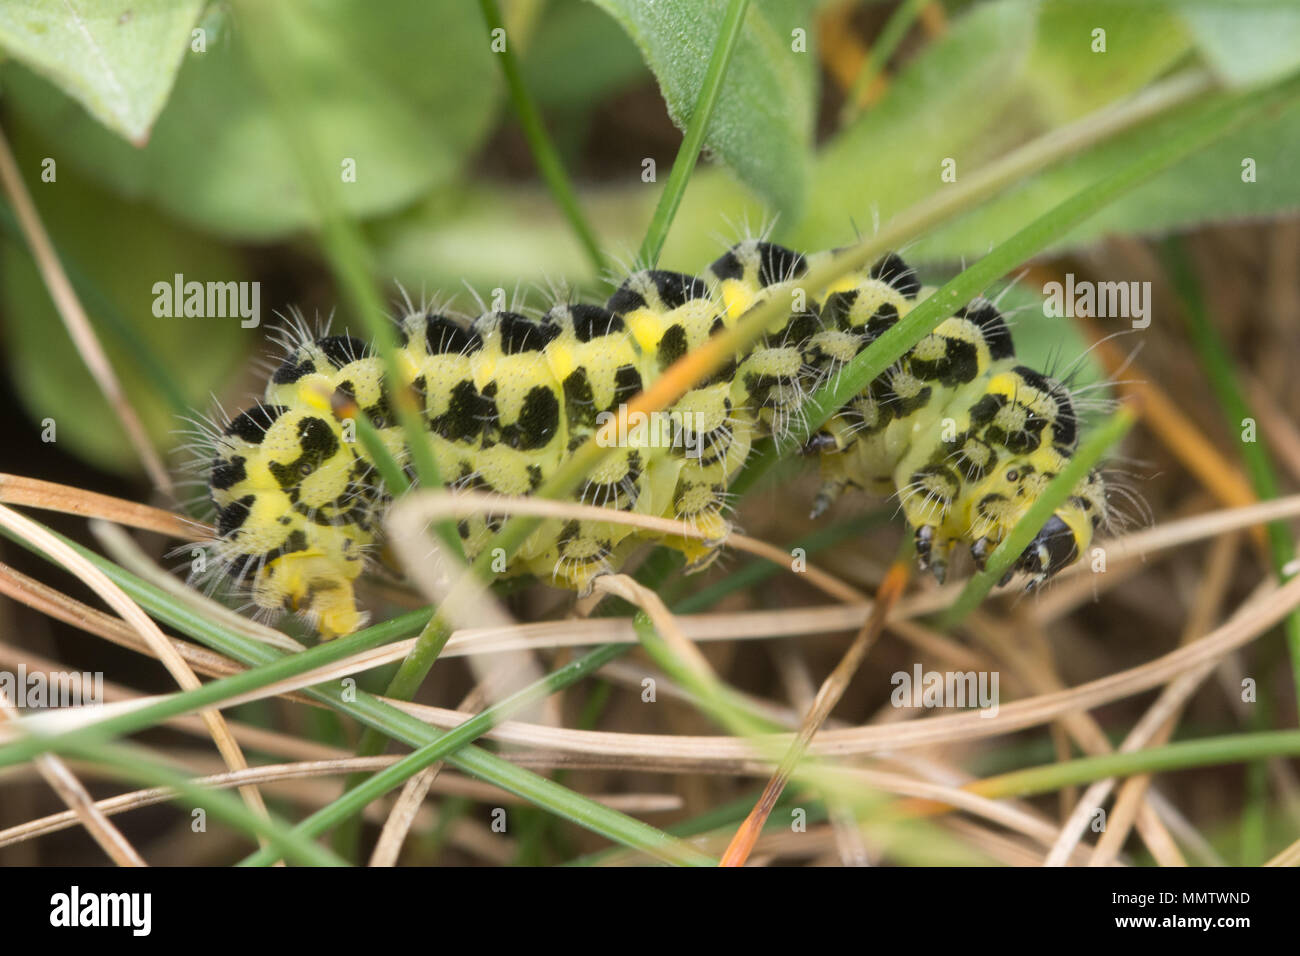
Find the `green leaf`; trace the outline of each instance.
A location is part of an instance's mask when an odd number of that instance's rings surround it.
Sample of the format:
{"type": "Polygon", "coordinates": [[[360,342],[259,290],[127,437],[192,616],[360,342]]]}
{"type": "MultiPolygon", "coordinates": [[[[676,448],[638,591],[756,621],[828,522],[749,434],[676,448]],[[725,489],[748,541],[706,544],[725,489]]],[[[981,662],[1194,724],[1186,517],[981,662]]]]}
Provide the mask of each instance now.
{"type": "MultiPolygon", "coordinates": [[[[280,69],[296,73],[311,96],[302,113],[319,147],[316,159],[346,213],[361,217],[394,211],[430,189],[456,179],[494,121],[500,81],[477,10],[471,4],[432,4],[419,0],[391,0],[380,17],[365,5],[341,0],[287,0],[279,5],[293,24],[278,52],[280,69]],[[344,160],[355,160],[356,182],[344,182],[344,160]]],[[[250,72],[240,45],[240,23],[236,17],[230,35],[189,56],[146,149],[134,151],[90,123],[55,90],[11,65],[0,72],[16,109],[40,127],[57,155],[127,196],[151,201],[187,223],[233,237],[269,240],[315,223],[316,209],[303,188],[293,149],[265,90],[250,72]]]]}
{"type": "MultiPolygon", "coordinates": [[[[796,215],[804,202],[815,114],[816,78],[815,26],[811,2],[770,0],[752,4],[705,139],[706,147],[785,215],[796,215]],[[806,50],[794,51],[796,29],[806,50]]],[[[725,4],[676,0],[653,4],[630,0],[591,0],[617,20],[635,42],[658,81],[672,120],[684,129],[698,97],[713,46],[719,32],[725,4]]]]}
{"type": "Polygon", "coordinates": [[[1210,4],[1191,4],[1180,7],[1180,11],[1198,46],[1210,66],[1225,83],[1236,86],[1252,86],[1280,78],[1300,67],[1300,9],[1293,5],[1286,8],[1243,9],[1238,5],[1210,4]]]}
{"type": "MultiPolygon", "coordinates": [[[[171,280],[177,271],[192,281],[236,281],[246,279],[241,262],[215,243],[77,181],[70,171],[60,169],[56,183],[42,183],[34,173],[27,181],[61,256],[72,271],[93,287],[93,296],[82,290],[83,303],[128,397],[158,448],[174,446],[180,426],[174,400],[148,376],[138,353],[107,324],[102,309],[111,308],[129,324],[132,337],[145,340],[181,386],[183,400],[196,412],[209,411],[212,391],[221,389],[240,359],[264,334],[260,328],[242,329],[239,318],[158,318],[153,315],[153,282],[171,280]],[[111,224],[111,242],[99,230],[85,227],[87,223],[111,224]]],[[[130,473],[140,467],[118,421],[72,343],[30,256],[16,238],[0,237],[0,305],[6,317],[4,328],[7,371],[26,415],[37,424],[53,419],[57,446],[107,470],[130,473]]],[[[25,146],[24,130],[18,129],[15,143],[22,168],[39,172],[39,163],[25,146]]],[[[269,319],[273,303],[262,301],[262,319],[269,319]]]]}
{"type": "MultiPolygon", "coordinates": [[[[368,230],[375,253],[378,274],[393,276],[408,287],[460,298],[461,306],[474,307],[465,292],[465,284],[477,289],[544,287],[546,278],[582,276],[590,271],[580,246],[544,189],[506,184],[472,184],[436,193],[407,213],[378,221],[368,230]]],[[[739,237],[728,223],[762,223],[768,208],[724,170],[713,168],[695,172],[660,261],[664,268],[697,271],[720,254],[725,246],[739,237]]],[[[637,181],[637,185],[587,192],[583,205],[613,262],[631,263],[640,237],[655,205],[656,195],[637,181]]],[[[597,297],[607,295],[610,289],[603,285],[589,290],[597,297]]]]}
{"type": "MultiPolygon", "coordinates": [[[[1285,62],[1282,47],[1258,35],[1247,42],[1226,26],[1214,41],[1188,27],[1203,7],[1195,3],[1164,7],[1105,2],[1005,0],[974,9],[955,23],[948,37],[930,46],[902,71],[884,101],[829,144],[817,164],[809,213],[793,238],[803,246],[819,247],[845,235],[849,218],[864,229],[873,213],[885,222],[901,209],[946,187],[938,175],[943,159],[954,159],[958,178],[1027,141],[1095,109],[1134,93],[1187,58],[1197,45],[1245,68],[1248,61],[1270,64],[1259,76],[1276,76],[1285,62]],[[1095,29],[1105,29],[1106,52],[1094,52],[1095,29]]],[[[1300,142],[1300,112],[1291,107],[1260,121],[1164,173],[1056,242],[1056,246],[1085,244],[1111,232],[1149,234],[1222,219],[1272,215],[1300,207],[1300,181],[1287,173],[1300,142]],[[1249,158],[1255,164],[1256,182],[1243,182],[1242,163],[1249,158]]],[[[1085,185],[1102,179],[1176,126],[1179,115],[1165,115],[1118,136],[1045,173],[919,241],[909,252],[916,261],[952,261],[980,254],[1085,185]]],[[[1234,9],[1234,16],[1265,34],[1270,24],[1285,38],[1282,10],[1234,9]]]]}
{"type": "Polygon", "coordinates": [[[549,4],[521,58],[521,66],[526,86],[542,109],[589,111],[592,106],[646,76],[646,69],[639,52],[616,22],[585,0],[556,0],[549,4]]]}
{"type": "MultiPolygon", "coordinates": [[[[1292,104],[1184,161],[1135,190],[1122,202],[1106,209],[1055,241],[1053,249],[1083,245],[1114,233],[1157,235],[1209,222],[1249,217],[1275,216],[1300,208],[1300,181],[1294,175],[1294,158],[1300,150],[1300,105],[1292,104]],[[1243,181],[1243,161],[1253,160],[1255,182],[1243,181]]],[[[953,260],[965,255],[976,255],[1013,233],[1025,220],[1052,207],[1064,197],[1120,168],[1132,154],[1157,142],[1193,113],[1212,109],[1213,102],[1200,104],[1126,133],[1060,167],[1051,170],[920,241],[912,252],[918,260],[953,260]]]]}
{"type": "MultiPolygon", "coordinates": [[[[941,159],[953,157],[960,177],[1088,111],[1136,93],[1196,52],[1178,12],[1150,5],[1006,0],[974,9],[954,22],[947,36],[925,48],[900,72],[883,101],[829,142],[815,162],[805,219],[782,219],[779,238],[803,249],[827,248],[872,228],[873,214],[886,223],[902,210],[947,186],[939,177],[941,159]],[[1107,53],[1092,53],[1093,26],[1107,29],[1107,53]]],[[[380,262],[409,282],[445,265],[451,274],[436,277],[451,292],[460,273],[488,286],[579,271],[579,252],[537,198],[521,189],[487,194],[472,192],[438,201],[401,220],[390,220],[378,233],[380,262]],[[528,230],[515,229],[519,217],[528,222],[528,230]]],[[[1059,243],[1080,244],[1110,233],[1160,232],[1207,221],[1266,215],[1300,207],[1300,180],[1286,173],[1300,146],[1300,117],[1290,108],[1253,125],[1168,171],[1085,223],[1059,243]],[[1242,162],[1247,157],[1257,165],[1257,183],[1241,182],[1242,162]]],[[[948,262],[981,255],[1029,220],[1122,165],[1126,157],[1168,134],[1181,111],[1150,121],[1034,178],[908,247],[909,259],[948,262]]],[[[717,254],[719,242],[735,237],[727,222],[762,222],[763,212],[750,194],[713,169],[697,171],[664,253],[665,267],[697,270],[717,254]]],[[[637,185],[593,194],[587,203],[593,222],[615,256],[626,260],[652,201],[637,185]]]]}
{"type": "Polygon", "coordinates": [[[1029,138],[1007,129],[1004,121],[1013,104],[1034,36],[1036,4],[1011,0],[980,7],[957,21],[944,39],[931,45],[901,72],[884,98],[826,146],[816,164],[807,215],[795,231],[794,240],[803,247],[820,248],[851,238],[854,230],[870,230],[874,216],[883,221],[942,187],[941,170],[944,160],[955,160],[958,176],[1006,152],[1008,142],[1029,138]]]}
{"type": "MultiPolygon", "coordinates": [[[[1185,55],[1190,43],[1177,18],[1159,8],[1137,8],[1115,2],[1003,0],[974,8],[956,21],[946,37],[929,45],[902,70],[883,99],[827,145],[816,163],[807,217],[794,232],[797,242],[815,248],[852,236],[850,223],[867,230],[875,216],[883,221],[912,204],[951,185],[940,177],[947,161],[958,179],[1037,136],[1141,88],[1185,55]],[[1106,29],[1106,53],[1093,53],[1093,29],[1106,29]]],[[[982,252],[999,237],[989,236],[974,252],[982,252]]]]}
{"type": "Polygon", "coordinates": [[[1055,124],[1082,116],[1143,86],[1160,76],[1185,54],[1189,46],[1188,32],[1178,18],[1158,6],[1135,4],[1128,0],[1053,0],[1040,6],[1035,40],[1028,64],[1028,87],[1046,117],[1055,124]]]}
{"type": "Polygon", "coordinates": [[[43,76],[80,103],[99,123],[138,146],[144,144],[166,100],[190,41],[190,37],[203,0],[63,0],[57,4],[46,0],[9,0],[0,7],[0,49],[43,76]]]}

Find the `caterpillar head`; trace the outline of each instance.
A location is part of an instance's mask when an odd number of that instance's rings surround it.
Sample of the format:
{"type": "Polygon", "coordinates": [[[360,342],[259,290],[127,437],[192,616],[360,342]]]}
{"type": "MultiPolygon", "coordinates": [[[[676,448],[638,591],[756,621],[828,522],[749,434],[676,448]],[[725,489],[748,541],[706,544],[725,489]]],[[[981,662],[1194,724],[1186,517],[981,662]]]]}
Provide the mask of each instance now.
{"type": "MultiPolygon", "coordinates": [[[[1087,551],[1097,529],[1108,523],[1105,484],[1100,470],[1094,469],[1077,485],[1072,494],[1051,516],[1016,560],[1001,582],[1005,583],[1017,570],[1028,575],[1027,589],[1033,590],[1071,564],[1087,551]]],[[[1013,460],[981,484],[973,504],[970,528],[972,556],[978,568],[983,570],[989,555],[1008,535],[1042,493],[1056,472],[1038,469],[1026,455],[1013,460]]],[[[1063,467],[1068,459],[1060,453],[1056,465],[1063,467]]]]}
{"type": "Polygon", "coordinates": [[[217,441],[209,473],[209,494],[217,510],[215,551],[228,577],[250,586],[254,602],[265,611],[288,609],[305,613],[326,637],[349,632],[363,623],[353,601],[351,583],[360,573],[371,536],[366,489],[370,468],[342,438],[339,423],[310,409],[292,409],[277,405],[259,405],[235,418],[217,441]]]}
{"type": "MultiPolygon", "coordinates": [[[[1077,444],[1078,420],[1068,390],[1063,384],[1022,365],[993,376],[985,393],[972,412],[972,424],[978,426],[997,462],[969,492],[966,519],[975,563],[982,569],[989,554],[1012,530],[1072,458],[1077,444]]],[[[1028,588],[1034,589],[1078,558],[1090,544],[1094,530],[1106,521],[1104,482],[1095,470],[1078,485],[1069,499],[1047,521],[1011,568],[1029,575],[1028,588]]]]}
{"type": "MultiPolygon", "coordinates": [[[[1068,390],[1060,383],[1023,366],[1005,367],[991,376],[982,395],[971,408],[956,449],[911,473],[909,482],[899,488],[904,509],[917,533],[916,539],[919,561],[942,580],[953,548],[960,543],[968,543],[977,566],[982,570],[990,554],[1007,538],[1075,455],[1078,431],[1076,415],[1068,390]]],[[[1085,553],[1096,528],[1107,522],[1105,485],[1098,471],[1079,482],[1068,500],[1044,523],[1013,565],[1007,577],[1018,570],[1028,575],[1028,589],[1036,588],[1085,553]]]]}

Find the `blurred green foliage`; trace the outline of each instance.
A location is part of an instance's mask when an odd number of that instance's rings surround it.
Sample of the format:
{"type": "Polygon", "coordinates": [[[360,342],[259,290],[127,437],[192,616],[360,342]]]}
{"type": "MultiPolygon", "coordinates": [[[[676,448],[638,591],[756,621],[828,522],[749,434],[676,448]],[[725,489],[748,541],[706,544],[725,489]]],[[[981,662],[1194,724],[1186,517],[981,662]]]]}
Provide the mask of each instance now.
{"type": "MultiPolygon", "coordinates": [[[[156,318],[152,286],[179,273],[201,282],[265,279],[280,247],[301,255],[317,219],[268,96],[244,61],[237,3],[89,0],[69,10],[31,0],[0,9],[0,109],[30,189],[134,403],[160,446],[170,446],[180,399],[204,412],[210,392],[240,404],[252,380],[240,374],[264,341],[264,329],[242,329],[237,319],[156,318]],[[46,157],[57,165],[55,182],[41,179],[46,157]]],[[[845,129],[827,129],[818,25],[824,2],[754,0],[706,141],[711,159],[694,175],[663,256],[666,268],[700,269],[735,232],[775,222],[776,237],[813,249],[838,245],[944,188],[939,164],[952,158],[960,175],[1178,71],[1206,69],[1226,87],[1247,88],[1290,73],[1300,65],[1300,8],[1272,3],[999,0],[950,4],[945,36],[904,45],[892,64],[887,94],[845,129]],[[1098,29],[1105,30],[1105,52],[1094,50],[1098,29]]],[[[280,65],[310,94],[305,112],[322,172],[345,211],[364,222],[380,282],[399,279],[414,294],[533,283],[548,277],[595,290],[597,277],[512,136],[500,73],[476,4],[415,1],[282,0],[293,27],[276,39],[280,65]],[[355,160],[355,183],[340,175],[346,160],[355,160]]],[[[599,184],[578,182],[584,212],[615,257],[630,261],[656,203],[672,152],[661,153],[656,183],[641,177],[656,140],[612,142],[600,125],[609,108],[640,109],[656,86],[665,112],[679,127],[688,120],[725,4],[678,0],[651,5],[622,0],[521,0],[502,5],[523,73],[571,167],[590,168],[583,150],[600,144],[599,184]]],[[[1279,213],[1300,207],[1300,179],[1292,174],[1300,137],[1300,108],[1274,115],[1157,178],[1059,241],[1080,244],[1110,232],[1153,233],[1207,221],[1279,213]],[[1257,182],[1243,184],[1240,165],[1247,156],[1257,163],[1257,182]]],[[[74,351],[12,225],[4,232],[0,296],[9,373],[31,420],[57,419],[61,445],[103,467],[128,471],[136,467],[117,425],[74,351]]],[[[1161,135],[1163,116],[1052,168],[917,242],[908,252],[937,278],[961,259],[977,256],[1161,135]]],[[[1074,352],[1060,342],[1061,324],[1038,322],[1028,307],[1020,331],[1027,353],[1074,352]]],[[[262,297],[263,325],[295,303],[262,297]]],[[[652,127],[655,115],[619,118],[652,127]]]]}

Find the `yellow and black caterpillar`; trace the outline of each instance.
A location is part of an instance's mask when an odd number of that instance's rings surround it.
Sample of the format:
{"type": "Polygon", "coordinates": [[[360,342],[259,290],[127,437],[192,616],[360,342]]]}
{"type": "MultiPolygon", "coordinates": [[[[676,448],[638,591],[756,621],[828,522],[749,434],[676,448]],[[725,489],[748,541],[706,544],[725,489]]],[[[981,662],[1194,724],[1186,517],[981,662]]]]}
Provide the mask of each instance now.
{"type": "MultiPolygon", "coordinates": [[[[558,304],[537,318],[511,311],[488,311],[474,318],[437,310],[413,309],[400,322],[402,384],[415,390],[443,480],[450,487],[524,496],[537,490],[571,451],[677,359],[735,321],[761,298],[794,289],[816,259],[764,241],[748,240],[731,248],[701,277],[659,270],[631,273],[604,305],[558,304]]],[[[819,456],[824,483],[812,511],[816,517],[846,488],[896,496],[914,534],[920,563],[942,578],[955,545],[966,543],[980,567],[1076,449],[1078,420],[1066,387],[1016,362],[1008,325],[992,303],[979,298],[956,312],[837,412],[803,449],[819,456]]],[[[232,419],[215,438],[205,475],[216,523],[215,555],[221,574],[246,588],[259,608],[301,610],[325,637],[351,632],[363,623],[352,588],[375,544],[389,497],[364,446],[331,410],[331,396],[344,395],[360,409],[399,463],[411,458],[386,400],[383,364],[364,342],[346,335],[315,336],[299,328],[259,404],[232,419]]],[[[708,564],[728,534],[727,487],[759,436],[786,437],[806,397],[926,297],[916,272],[891,253],[867,270],[805,295],[806,310],[785,315],[746,353],[685,394],[664,416],[663,427],[627,436],[575,493],[581,503],[688,521],[707,539],[652,535],[624,524],[584,520],[544,522],[512,558],[506,573],[532,573],[578,591],[649,537],[682,552],[693,570],[708,564]]],[[[1094,470],[1041,530],[1015,564],[1034,587],[1079,557],[1108,517],[1104,480],[1094,470]]],[[[458,532],[471,559],[488,545],[498,520],[481,516],[458,522],[458,532]]]]}

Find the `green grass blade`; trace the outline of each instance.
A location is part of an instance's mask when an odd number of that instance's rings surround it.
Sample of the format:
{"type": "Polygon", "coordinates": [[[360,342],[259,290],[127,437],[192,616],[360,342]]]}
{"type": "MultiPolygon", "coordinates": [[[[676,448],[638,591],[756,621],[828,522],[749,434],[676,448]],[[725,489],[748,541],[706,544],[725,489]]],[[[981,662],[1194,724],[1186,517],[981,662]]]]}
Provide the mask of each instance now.
{"type": "MultiPolygon", "coordinates": [[[[405,380],[398,357],[398,334],[375,287],[370,253],[358,227],[347,215],[316,161],[316,138],[306,118],[309,112],[302,107],[308,99],[301,86],[301,77],[280,68],[276,38],[286,30],[284,11],[277,5],[241,0],[238,10],[247,27],[240,33],[252,66],[272,100],[295,149],[302,178],[320,216],[320,243],[336,280],[357,319],[361,321],[384,366],[386,391],[403,433],[415,472],[423,487],[440,488],[442,484],[432,444],[428,440],[420,412],[410,391],[399,386],[405,380]]],[[[454,554],[461,554],[461,541],[451,525],[442,522],[437,532],[454,554]]]]}
{"type": "MultiPolygon", "coordinates": [[[[52,741],[70,745],[93,744],[104,738],[143,729],[171,716],[191,712],[336,659],[365,646],[378,646],[414,629],[427,619],[428,611],[417,611],[310,650],[290,655],[226,629],[110,561],[74,543],[67,542],[94,563],[156,619],[256,670],[213,681],[195,690],[173,694],[156,703],[70,732],[39,739],[25,738],[0,747],[0,767],[43,751],[52,741]]],[[[607,807],[477,747],[464,747],[446,759],[459,769],[494,784],[546,810],[614,841],[640,849],[668,862],[690,864],[708,862],[707,858],[649,825],[607,807]]],[[[304,692],[409,746],[420,747],[438,740],[444,734],[376,697],[358,690],[355,701],[344,699],[343,687],[323,684],[304,692]]]]}
{"type": "MultiPolygon", "coordinates": [[[[1226,343],[1211,321],[1202,291],[1182,240],[1172,237],[1161,246],[1162,259],[1180,302],[1188,331],[1222,411],[1230,434],[1238,432],[1253,415],[1240,387],[1226,343]]],[[[1266,764],[1252,764],[1247,771],[1247,804],[1242,813],[1242,859],[1249,864],[1263,862],[1266,842],[1268,781],[1266,764]]],[[[1280,484],[1265,440],[1257,435],[1254,442],[1241,442],[1241,454],[1257,497],[1264,501],[1278,497],[1280,484]]],[[[1273,522],[1266,527],[1274,569],[1282,583],[1294,576],[1285,571],[1296,555],[1296,544],[1285,522],[1273,522]]],[[[1300,611],[1286,616],[1282,625],[1297,696],[1300,700],[1300,611]]],[[[1275,701],[1263,694],[1251,710],[1251,727],[1258,731],[1270,726],[1276,714],[1275,701]]]]}
{"type": "MultiPolygon", "coordinates": [[[[485,733],[519,707],[528,704],[539,692],[554,693],[574,683],[599,667],[632,649],[635,644],[603,645],[592,652],[461,725],[436,744],[428,746],[405,760],[380,774],[358,776],[352,785],[358,791],[350,791],[303,823],[315,834],[355,817],[367,804],[431,763],[446,756],[485,733]]],[[[777,572],[780,568],[767,562],[755,561],[703,592],[690,596],[673,610],[678,613],[686,613],[713,605],[727,595],[743,589],[777,572]]],[[[863,527],[883,521],[887,514],[880,511],[815,533],[797,543],[810,554],[861,531],[863,527]]],[[[272,862],[271,853],[261,852],[245,861],[247,865],[262,865],[272,862]]],[[[382,734],[375,734],[380,741],[385,739],[382,734]]]]}
{"type": "Polygon", "coordinates": [[[265,837],[271,847],[287,861],[316,866],[346,866],[347,862],[299,832],[286,821],[275,815],[264,817],[250,810],[241,800],[222,790],[195,784],[187,775],[144,755],[139,748],[121,745],[81,744],[74,741],[65,741],[57,746],[58,751],[104,767],[116,775],[153,787],[167,787],[175,791],[174,800],[182,800],[192,808],[201,807],[215,817],[252,835],[265,837]]]}
{"type": "MultiPolygon", "coordinates": [[[[310,816],[294,829],[308,837],[319,835],[343,820],[362,811],[370,802],[381,797],[430,765],[445,758],[489,731],[519,710],[581,680],[626,649],[621,645],[604,645],[514,694],[442,735],[439,739],[416,750],[398,762],[374,774],[338,799],[310,816]]],[[[249,856],[240,865],[259,866],[271,865],[278,857],[274,849],[268,847],[249,856]]]]}
{"type": "MultiPolygon", "coordinates": [[[[809,398],[792,442],[802,443],[850,399],[874,380],[954,311],[1110,203],[1139,184],[1212,143],[1238,127],[1294,99],[1300,92],[1300,78],[1293,78],[1248,97],[1226,97],[1204,111],[1196,113],[1180,133],[1169,136],[1106,179],[1085,188],[1030,223],[934,293],[845,366],[842,373],[809,398]]],[[[775,463],[780,450],[770,445],[748,462],[732,488],[742,494],[775,463]]],[[[851,262],[857,269],[867,264],[858,251],[851,252],[851,262]]],[[[821,276],[809,279],[809,285],[822,286],[821,276]]]]}
{"type": "MultiPolygon", "coordinates": [[[[1240,385],[1226,343],[1210,319],[1200,286],[1181,240],[1172,237],[1162,245],[1162,258],[1182,305],[1189,335],[1204,367],[1230,433],[1236,433],[1243,428],[1246,419],[1255,419],[1240,385]]],[[[1256,434],[1255,441],[1241,441],[1240,452],[1256,494],[1262,500],[1276,499],[1280,493],[1280,484],[1266,441],[1256,434]]],[[[1294,575],[1285,573],[1285,569],[1296,558],[1296,542],[1285,522],[1273,522],[1266,526],[1275,570],[1283,583],[1294,575]]],[[[1300,699],[1300,611],[1286,617],[1285,626],[1298,699],[1300,699]]]]}
{"type": "Polygon", "coordinates": [[[671,225],[697,161],[732,56],[737,45],[750,0],[730,0],[723,20],[697,100],[677,155],[641,246],[638,261],[644,268],[653,268],[657,263],[671,225]]]}
{"type": "MultiPolygon", "coordinates": [[[[591,262],[597,276],[605,270],[605,263],[597,238],[583,214],[577,196],[558,152],[546,129],[537,106],[522,77],[512,44],[508,39],[503,48],[494,54],[499,58],[514,109],[537,166],[554,199],[569,223],[591,262]]],[[[490,34],[500,29],[505,36],[505,28],[496,0],[479,0],[479,5],[490,34]]]]}
{"type": "Polygon", "coordinates": [[[1290,730],[1224,736],[1179,742],[1132,752],[1119,752],[1081,758],[1013,772],[986,779],[973,786],[976,792],[999,797],[1024,796],[1057,791],[1061,788],[1086,784],[1111,777],[1121,777],[1283,757],[1293,757],[1300,754],[1300,731],[1290,730]]]}

